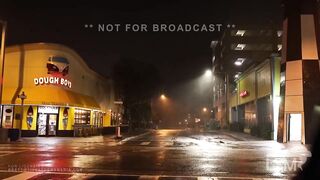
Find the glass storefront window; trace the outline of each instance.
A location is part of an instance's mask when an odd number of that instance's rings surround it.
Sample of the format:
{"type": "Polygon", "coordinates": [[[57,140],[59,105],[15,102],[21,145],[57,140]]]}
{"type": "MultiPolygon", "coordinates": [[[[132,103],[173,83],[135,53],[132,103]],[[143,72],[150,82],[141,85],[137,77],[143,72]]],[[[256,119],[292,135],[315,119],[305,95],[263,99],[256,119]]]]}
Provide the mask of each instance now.
{"type": "Polygon", "coordinates": [[[90,122],[90,115],[91,111],[90,110],[76,109],[75,110],[75,124],[88,124],[89,126],[90,122]]]}
{"type": "Polygon", "coordinates": [[[93,126],[96,127],[102,127],[102,123],[103,117],[101,112],[95,111],[93,113],[93,126]]]}

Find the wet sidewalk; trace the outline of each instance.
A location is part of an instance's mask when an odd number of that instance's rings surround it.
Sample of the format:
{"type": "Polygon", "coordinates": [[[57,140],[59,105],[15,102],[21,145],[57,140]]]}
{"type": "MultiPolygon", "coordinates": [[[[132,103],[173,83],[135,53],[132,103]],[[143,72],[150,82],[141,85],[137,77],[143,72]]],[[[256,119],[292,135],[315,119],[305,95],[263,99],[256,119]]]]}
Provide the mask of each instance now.
{"type": "Polygon", "coordinates": [[[137,131],[129,132],[121,134],[121,138],[117,138],[115,134],[104,135],[100,135],[87,137],[56,137],[58,136],[52,137],[24,137],[17,141],[7,142],[10,144],[58,144],[79,143],[117,143],[124,140],[129,139],[135,138],[135,137],[150,133],[153,131],[151,130],[139,130],[141,131],[137,131]]]}
{"type": "Polygon", "coordinates": [[[235,139],[239,141],[262,141],[265,139],[257,137],[256,137],[249,134],[247,134],[243,132],[239,132],[227,130],[220,130],[221,133],[225,135],[235,139]]]}

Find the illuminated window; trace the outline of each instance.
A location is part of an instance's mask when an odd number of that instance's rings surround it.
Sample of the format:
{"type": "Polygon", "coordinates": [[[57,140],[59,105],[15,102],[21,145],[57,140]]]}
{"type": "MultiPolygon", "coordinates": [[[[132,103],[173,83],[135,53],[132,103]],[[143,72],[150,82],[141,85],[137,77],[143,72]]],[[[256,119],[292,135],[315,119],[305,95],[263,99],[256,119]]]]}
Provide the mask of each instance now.
{"type": "Polygon", "coordinates": [[[94,127],[102,127],[103,119],[103,114],[101,112],[95,111],[94,111],[92,116],[93,124],[94,127]]]}
{"type": "Polygon", "coordinates": [[[91,111],[90,110],[76,109],[75,110],[75,124],[85,124],[89,125],[90,123],[90,115],[91,111]]]}
{"type": "Polygon", "coordinates": [[[237,44],[237,47],[236,45],[235,50],[243,50],[246,46],[246,44],[237,44]]]}
{"type": "Polygon", "coordinates": [[[238,73],[234,75],[235,80],[237,80],[240,76],[241,72],[238,72],[238,73]]]}
{"type": "Polygon", "coordinates": [[[244,36],[244,35],[246,31],[244,30],[239,30],[236,32],[236,36],[244,36]]]}
{"type": "Polygon", "coordinates": [[[239,58],[233,63],[237,66],[240,66],[244,63],[245,59],[246,58],[239,58]]]}

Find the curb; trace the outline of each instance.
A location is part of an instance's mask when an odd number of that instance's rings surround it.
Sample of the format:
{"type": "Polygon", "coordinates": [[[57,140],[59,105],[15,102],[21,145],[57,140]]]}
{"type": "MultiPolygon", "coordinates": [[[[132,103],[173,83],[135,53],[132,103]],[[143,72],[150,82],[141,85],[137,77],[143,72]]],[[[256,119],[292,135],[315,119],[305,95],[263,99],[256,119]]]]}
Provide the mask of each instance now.
{"type": "Polygon", "coordinates": [[[130,140],[136,139],[141,137],[152,133],[153,131],[152,130],[147,132],[146,132],[138,135],[125,138],[118,142],[120,144],[121,144],[130,140]]]}

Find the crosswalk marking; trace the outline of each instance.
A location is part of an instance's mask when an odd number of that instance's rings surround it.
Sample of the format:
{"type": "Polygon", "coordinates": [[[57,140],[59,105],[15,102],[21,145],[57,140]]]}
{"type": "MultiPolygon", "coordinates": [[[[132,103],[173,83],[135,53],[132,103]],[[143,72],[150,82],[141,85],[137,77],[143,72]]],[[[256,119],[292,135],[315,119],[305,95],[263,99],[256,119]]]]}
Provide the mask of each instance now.
{"type": "Polygon", "coordinates": [[[39,172],[24,172],[22,173],[17,175],[4,179],[5,180],[18,180],[16,179],[22,180],[26,180],[33,177],[43,173],[39,172]]]}
{"type": "Polygon", "coordinates": [[[19,150],[15,151],[11,150],[0,150],[0,157],[9,155],[13,154],[18,153],[29,151],[30,150],[19,150]]]}
{"type": "Polygon", "coordinates": [[[91,174],[92,175],[88,174],[77,174],[73,175],[70,179],[69,177],[69,180],[74,180],[85,179],[89,179],[95,176],[91,174]]]}
{"type": "Polygon", "coordinates": [[[219,177],[213,176],[215,177],[201,176],[181,176],[159,175],[140,175],[118,174],[102,174],[82,173],[78,173],[72,174],[68,173],[50,172],[21,172],[20,174],[9,177],[4,180],[14,180],[18,179],[20,180],[37,179],[41,179],[46,178],[55,179],[55,176],[58,179],[62,177],[63,174],[64,176],[63,180],[64,179],[74,180],[83,179],[88,179],[92,178],[93,179],[97,176],[100,178],[123,177],[121,178],[130,177],[135,177],[140,180],[153,180],[164,179],[162,180],[169,179],[184,179],[193,178],[199,180],[231,180],[229,179],[238,180],[285,180],[285,178],[267,178],[259,177],[261,178],[253,177],[233,177],[225,176],[219,177]]]}
{"type": "Polygon", "coordinates": [[[141,143],[139,144],[141,145],[148,145],[152,142],[143,142],[141,143]]]}
{"type": "Polygon", "coordinates": [[[159,176],[141,176],[140,175],[139,180],[158,180],[159,178],[159,176]]]}

